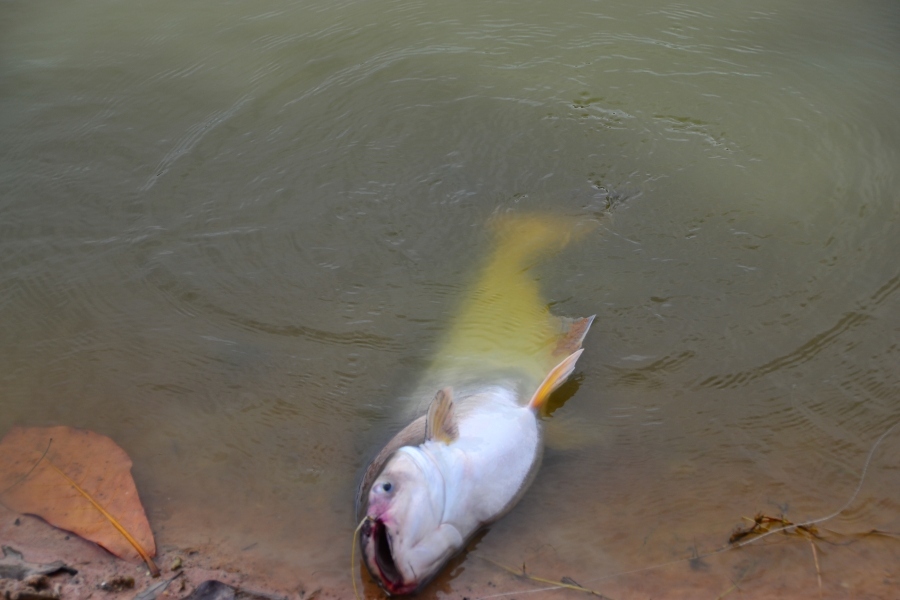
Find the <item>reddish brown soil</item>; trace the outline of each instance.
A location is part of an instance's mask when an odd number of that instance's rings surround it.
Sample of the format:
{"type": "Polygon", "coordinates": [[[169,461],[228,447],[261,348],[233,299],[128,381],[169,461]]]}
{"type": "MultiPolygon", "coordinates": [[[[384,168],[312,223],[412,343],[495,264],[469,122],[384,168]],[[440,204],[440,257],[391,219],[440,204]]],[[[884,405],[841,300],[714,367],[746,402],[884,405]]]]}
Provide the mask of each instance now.
{"type": "Polygon", "coordinates": [[[47,577],[47,588],[37,591],[26,583],[7,579],[0,579],[0,597],[13,598],[60,598],[66,600],[110,600],[132,598],[141,592],[182,572],[157,599],[185,598],[201,583],[208,580],[217,580],[261,598],[287,598],[307,600],[311,598],[344,598],[343,593],[319,588],[287,588],[281,583],[254,576],[252,568],[245,571],[226,566],[227,562],[211,548],[191,548],[179,549],[161,546],[155,561],[162,573],[159,578],[153,578],[143,563],[135,564],[116,558],[100,547],[67,532],[54,528],[39,518],[18,515],[0,506],[0,540],[3,546],[9,546],[22,554],[28,563],[51,563],[59,560],[79,572],[75,575],[60,573],[47,577]],[[126,583],[133,578],[133,587],[126,583]]]}
{"type": "MultiPolygon", "coordinates": [[[[592,597],[575,590],[549,590],[547,585],[514,576],[484,558],[491,555],[499,562],[525,555],[530,573],[560,579],[568,574],[610,600],[724,598],[759,599],[775,598],[826,599],[848,598],[876,600],[900,598],[900,541],[891,536],[877,535],[843,539],[840,543],[818,542],[815,558],[809,540],[793,536],[689,561],[683,557],[659,555],[656,567],[629,573],[619,571],[612,576],[590,568],[598,563],[598,556],[583,556],[583,565],[557,559],[550,539],[539,549],[495,547],[495,539],[476,542],[477,548],[451,562],[448,567],[419,597],[455,599],[498,598],[519,600],[592,597]]],[[[152,578],[143,564],[134,564],[115,558],[100,547],[50,526],[38,518],[18,515],[0,507],[0,542],[22,553],[28,563],[49,563],[60,560],[79,572],[75,575],[61,573],[48,577],[45,588],[38,591],[19,581],[0,579],[0,598],[28,600],[59,598],[66,600],[129,600],[161,581],[182,572],[157,599],[185,599],[199,584],[210,579],[224,582],[256,600],[354,598],[349,575],[322,574],[318,578],[305,575],[309,583],[300,583],[292,570],[230,555],[214,545],[191,548],[160,547],[156,561],[162,573],[159,579],[152,578]],[[133,578],[133,588],[114,585],[133,578]]],[[[385,597],[365,573],[359,573],[360,592],[368,599],[385,597]]]]}

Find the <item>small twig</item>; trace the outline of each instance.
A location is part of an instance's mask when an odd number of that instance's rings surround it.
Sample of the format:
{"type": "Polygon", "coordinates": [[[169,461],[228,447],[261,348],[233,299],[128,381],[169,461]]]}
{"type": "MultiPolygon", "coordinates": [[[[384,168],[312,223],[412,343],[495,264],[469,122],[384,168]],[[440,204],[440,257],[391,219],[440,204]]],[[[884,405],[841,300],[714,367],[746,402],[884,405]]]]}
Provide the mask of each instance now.
{"type": "Polygon", "coordinates": [[[739,588],[738,587],[736,583],[732,582],[732,585],[718,596],[717,596],[716,600],[720,600],[735,590],[739,588]]]}
{"type": "Polygon", "coordinates": [[[737,580],[731,579],[732,585],[718,596],[716,600],[720,600],[732,592],[740,589],[740,584],[750,571],[753,567],[753,564],[742,567],[737,580]]]}
{"type": "Polygon", "coordinates": [[[604,600],[611,600],[610,598],[596,591],[584,587],[570,579],[571,583],[560,581],[552,580],[531,575],[526,572],[525,564],[523,563],[521,570],[517,570],[482,556],[482,559],[519,577],[523,577],[536,582],[548,584],[560,588],[569,589],[589,594],[600,598],[604,600]]]}
{"type": "Polygon", "coordinates": [[[811,539],[809,539],[813,554],[816,570],[819,593],[819,597],[822,598],[823,596],[823,589],[821,573],[817,553],[817,549],[814,541],[811,539]]]}
{"type": "Polygon", "coordinates": [[[170,578],[162,580],[146,589],[135,596],[134,600],[154,600],[165,591],[168,586],[177,578],[183,575],[184,571],[180,570],[177,574],[170,578]]]}

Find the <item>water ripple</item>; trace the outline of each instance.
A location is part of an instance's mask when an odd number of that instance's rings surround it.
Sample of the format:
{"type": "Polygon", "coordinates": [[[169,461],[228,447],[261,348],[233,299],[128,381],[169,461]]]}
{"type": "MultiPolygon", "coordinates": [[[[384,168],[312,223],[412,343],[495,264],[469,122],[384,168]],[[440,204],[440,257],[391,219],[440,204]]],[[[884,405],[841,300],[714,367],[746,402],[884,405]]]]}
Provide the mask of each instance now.
{"type": "Polygon", "coordinates": [[[710,376],[696,384],[697,388],[711,388],[720,389],[740,387],[768,374],[775,372],[789,370],[809,361],[840,340],[847,333],[873,320],[871,312],[900,288],[900,275],[891,278],[855,310],[845,313],[833,326],[811,338],[793,351],[754,368],[736,373],[710,376]]]}

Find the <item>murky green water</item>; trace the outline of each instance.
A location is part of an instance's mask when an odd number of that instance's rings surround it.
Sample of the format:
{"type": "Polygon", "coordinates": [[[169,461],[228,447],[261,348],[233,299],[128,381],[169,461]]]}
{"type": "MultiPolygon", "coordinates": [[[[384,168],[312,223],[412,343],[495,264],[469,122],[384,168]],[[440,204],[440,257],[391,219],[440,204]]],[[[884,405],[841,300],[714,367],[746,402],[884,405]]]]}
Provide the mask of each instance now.
{"type": "MultiPolygon", "coordinates": [[[[481,559],[545,567],[541,575],[589,582],[611,596],[715,597],[739,581],[743,594],[819,593],[809,542],[796,538],[632,575],[617,574],[716,549],[742,517],[761,511],[801,521],[831,514],[852,497],[872,443],[900,417],[900,61],[900,11],[894,2],[557,2],[133,2],[6,1],[0,26],[0,426],[69,424],[110,434],[134,457],[136,478],[161,546],[212,546],[231,553],[231,564],[268,564],[280,576],[349,592],[348,558],[356,477],[379,444],[401,425],[396,398],[413,385],[489,244],[483,223],[498,210],[597,215],[615,205],[602,230],[538,269],[542,287],[559,315],[598,315],[569,401],[555,413],[544,466],[528,496],[432,587],[445,596],[499,594],[531,588],[481,559]]],[[[821,544],[820,559],[825,594],[886,593],[899,580],[897,539],[850,538],[848,545],[821,544]]],[[[877,447],[856,500],[827,526],[845,533],[900,529],[899,432],[877,447]]]]}

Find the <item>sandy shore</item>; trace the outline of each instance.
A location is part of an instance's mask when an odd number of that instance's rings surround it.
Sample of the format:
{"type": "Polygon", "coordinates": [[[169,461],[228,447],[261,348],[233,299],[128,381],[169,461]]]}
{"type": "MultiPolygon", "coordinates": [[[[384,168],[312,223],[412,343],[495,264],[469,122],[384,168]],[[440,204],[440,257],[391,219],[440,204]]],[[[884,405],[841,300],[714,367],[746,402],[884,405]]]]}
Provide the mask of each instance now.
{"type": "Polygon", "coordinates": [[[60,598],[70,600],[133,598],[154,588],[157,592],[156,598],[186,598],[204,581],[217,580],[235,588],[239,597],[272,600],[280,599],[343,598],[341,591],[316,587],[286,587],[284,582],[253,575],[252,569],[245,572],[234,568],[208,548],[188,548],[182,549],[160,546],[155,561],[161,572],[159,577],[153,579],[144,563],[132,563],[116,558],[98,546],[49,525],[39,518],[18,515],[0,506],[0,538],[2,545],[17,554],[7,553],[6,562],[15,562],[18,554],[29,564],[46,564],[60,561],[78,573],[61,572],[30,580],[0,579],[0,598],[31,600],[60,598]],[[154,587],[167,580],[170,584],[163,589],[154,587]]]}
{"type": "MultiPolygon", "coordinates": [[[[269,568],[255,560],[226,555],[216,544],[187,548],[160,546],[156,562],[162,572],[159,578],[151,577],[145,565],[120,560],[94,544],[54,528],[38,518],[18,515],[0,506],[0,541],[10,550],[3,561],[45,564],[60,561],[78,573],[63,572],[27,580],[0,579],[0,598],[7,600],[117,600],[187,599],[204,582],[214,579],[234,588],[236,600],[268,600],[353,599],[353,591],[348,574],[305,574],[302,582],[291,569],[269,568]],[[163,590],[160,582],[171,581],[163,590]]],[[[847,598],[877,600],[897,599],[900,588],[900,541],[890,536],[873,536],[840,546],[821,541],[815,558],[808,541],[786,540],[694,560],[679,560],[647,570],[603,578],[589,585],[609,600],[667,598],[682,599],[847,598]]],[[[517,577],[481,557],[479,549],[453,560],[449,566],[419,597],[449,599],[501,598],[522,600],[593,597],[581,591],[548,589],[547,585],[517,577]]],[[[560,563],[548,552],[531,557],[530,569],[563,577],[567,571],[584,572],[578,565],[560,563]]],[[[368,599],[386,598],[365,573],[360,571],[360,592],[368,599]]]]}

